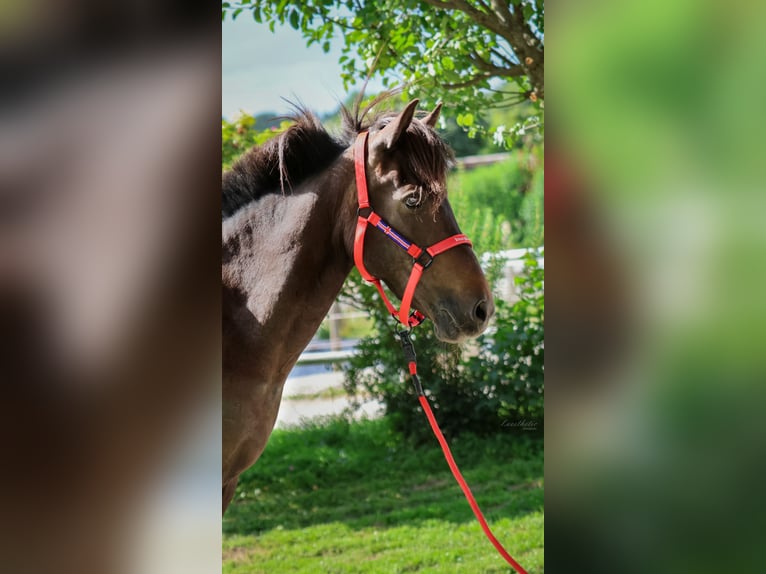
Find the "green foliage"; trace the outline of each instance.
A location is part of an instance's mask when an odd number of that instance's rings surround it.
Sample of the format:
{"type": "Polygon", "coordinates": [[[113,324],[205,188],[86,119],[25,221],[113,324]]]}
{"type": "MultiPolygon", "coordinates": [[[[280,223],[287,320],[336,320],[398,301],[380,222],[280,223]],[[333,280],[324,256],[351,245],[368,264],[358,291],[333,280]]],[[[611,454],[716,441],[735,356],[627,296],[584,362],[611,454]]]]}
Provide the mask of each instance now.
{"type": "MultiPolygon", "coordinates": [[[[512,305],[498,300],[493,330],[480,337],[473,346],[446,345],[437,340],[431,328],[426,325],[414,330],[412,336],[418,355],[419,372],[445,435],[456,435],[467,431],[490,436],[505,427],[527,432],[525,420],[538,432],[542,431],[543,405],[543,354],[544,316],[543,271],[531,254],[526,261],[526,274],[519,282],[521,299],[512,305]]],[[[364,286],[358,274],[353,273],[344,292],[345,296],[370,310],[375,328],[374,333],[360,341],[357,354],[345,367],[345,388],[352,395],[369,394],[382,401],[395,427],[407,435],[426,441],[430,431],[423,421],[423,415],[406,371],[401,349],[394,333],[395,325],[374,289],[364,286]]]]}
{"type": "Polygon", "coordinates": [[[473,239],[478,252],[494,251],[512,246],[531,247],[542,244],[543,233],[543,171],[538,158],[542,151],[530,151],[519,150],[507,161],[466,171],[458,171],[452,174],[449,181],[450,202],[463,231],[473,239]]]}
{"type": "MultiPolygon", "coordinates": [[[[361,573],[417,571],[442,572],[507,572],[507,565],[491,550],[451,474],[434,439],[419,447],[395,431],[387,419],[353,422],[338,417],[285,430],[275,430],[261,459],[242,475],[236,497],[223,519],[223,548],[224,572],[328,572],[361,573]]],[[[466,432],[451,442],[452,449],[493,530],[531,574],[543,571],[543,443],[527,435],[517,436],[508,432],[483,439],[466,432]]]]}
{"type": "Polygon", "coordinates": [[[530,187],[521,203],[520,218],[522,222],[523,238],[519,238],[518,243],[523,246],[544,245],[544,169],[539,169],[533,176],[530,187]]]}
{"type": "Polygon", "coordinates": [[[544,94],[544,0],[489,4],[475,0],[467,0],[458,7],[442,5],[435,0],[389,0],[385,2],[359,2],[355,0],[313,0],[297,3],[280,0],[260,1],[223,2],[221,14],[235,18],[244,10],[249,10],[257,23],[267,24],[273,32],[276,25],[288,25],[301,32],[308,45],[319,44],[327,53],[331,43],[341,36],[344,43],[339,61],[347,89],[371,71],[381,77],[385,86],[406,84],[409,96],[418,95],[429,106],[442,99],[457,115],[457,123],[471,133],[482,128],[479,122],[482,111],[528,101],[541,119],[544,94]]]}
{"type": "Polygon", "coordinates": [[[451,110],[446,110],[442,112],[443,116],[443,127],[438,130],[441,136],[449,143],[457,157],[476,155],[480,154],[485,149],[492,151],[502,151],[500,148],[494,147],[490,138],[485,134],[475,134],[474,137],[469,137],[466,130],[460,127],[451,115],[451,110]]]}

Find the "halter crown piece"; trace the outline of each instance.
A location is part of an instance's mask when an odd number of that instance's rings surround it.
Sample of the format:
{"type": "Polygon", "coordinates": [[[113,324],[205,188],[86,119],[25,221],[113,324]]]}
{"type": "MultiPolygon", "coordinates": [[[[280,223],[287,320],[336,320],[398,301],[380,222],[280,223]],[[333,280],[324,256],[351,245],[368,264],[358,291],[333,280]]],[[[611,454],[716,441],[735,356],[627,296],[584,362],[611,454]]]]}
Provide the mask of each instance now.
{"type": "Polygon", "coordinates": [[[369,200],[366,175],[366,161],[368,132],[364,131],[358,135],[355,143],[354,154],[356,182],[358,201],[358,218],[355,235],[354,248],[354,262],[365,280],[375,285],[388,310],[397,321],[407,328],[415,327],[425,321],[425,316],[418,310],[410,311],[415,291],[424,270],[430,266],[436,256],[454,247],[461,245],[473,245],[465,234],[455,234],[424,249],[409,241],[384,221],[372,208],[369,200]],[[364,242],[368,224],[378,229],[413,258],[413,267],[406,285],[399,310],[396,309],[387,296],[379,279],[373,276],[366,268],[363,261],[364,242]]]}

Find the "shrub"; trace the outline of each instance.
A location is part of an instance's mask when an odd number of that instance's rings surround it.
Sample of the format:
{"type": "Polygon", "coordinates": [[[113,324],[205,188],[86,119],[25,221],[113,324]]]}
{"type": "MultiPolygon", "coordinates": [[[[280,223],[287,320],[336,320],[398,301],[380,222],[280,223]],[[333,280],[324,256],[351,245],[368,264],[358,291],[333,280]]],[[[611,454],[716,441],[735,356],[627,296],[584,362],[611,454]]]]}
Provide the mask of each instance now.
{"type": "Polygon", "coordinates": [[[479,353],[466,361],[464,375],[476,384],[481,384],[487,400],[506,426],[515,418],[541,422],[544,414],[543,390],[544,386],[544,293],[543,289],[544,273],[530,252],[525,261],[525,274],[514,279],[519,289],[520,299],[512,305],[502,300],[496,300],[497,311],[495,321],[495,330],[478,338],[479,353]]]}

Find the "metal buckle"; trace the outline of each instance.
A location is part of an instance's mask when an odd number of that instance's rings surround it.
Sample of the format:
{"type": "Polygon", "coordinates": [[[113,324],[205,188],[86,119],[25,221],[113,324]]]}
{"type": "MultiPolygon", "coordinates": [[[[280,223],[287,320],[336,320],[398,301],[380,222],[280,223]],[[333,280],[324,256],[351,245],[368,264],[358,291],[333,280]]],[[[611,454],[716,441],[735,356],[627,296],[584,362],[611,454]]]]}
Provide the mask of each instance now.
{"type": "Polygon", "coordinates": [[[423,250],[421,254],[417,258],[413,258],[415,262],[421,265],[424,270],[428,268],[434,262],[434,257],[429,254],[426,250],[423,250]],[[423,260],[424,256],[428,258],[425,262],[423,260]]]}
{"type": "Polygon", "coordinates": [[[399,337],[404,355],[407,362],[416,362],[416,356],[413,343],[410,337],[410,330],[403,329],[397,333],[399,337]]]}
{"type": "Polygon", "coordinates": [[[357,212],[357,216],[366,219],[368,219],[371,214],[372,214],[373,210],[370,206],[364,208],[358,207],[357,212]],[[364,215],[362,214],[362,210],[363,211],[366,210],[368,214],[364,215]]]}

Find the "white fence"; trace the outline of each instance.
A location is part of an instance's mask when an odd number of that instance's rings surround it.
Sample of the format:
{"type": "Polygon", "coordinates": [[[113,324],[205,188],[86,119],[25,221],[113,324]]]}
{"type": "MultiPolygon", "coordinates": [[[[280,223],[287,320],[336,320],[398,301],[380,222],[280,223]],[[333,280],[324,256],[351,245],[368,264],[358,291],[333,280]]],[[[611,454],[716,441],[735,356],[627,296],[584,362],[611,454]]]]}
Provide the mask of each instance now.
{"type": "Polygon", "coordinates": [[[510,303],[516,302],[519,297],[519,293],[518,288],[515,283],[515,278],[523,273],[524,267],[524,260],[528,252],[533,252],[536,256],[537,261],[541,268],[544,268],[543,247],[529,249],[525,248],[508,250],[495,253],[487,253],[482,256],[481,264],[484,268],[488,267],[493,259],[501,258],[505,260],[503,271],[503,276],[496,282],[494,296],[510,303]]]}

